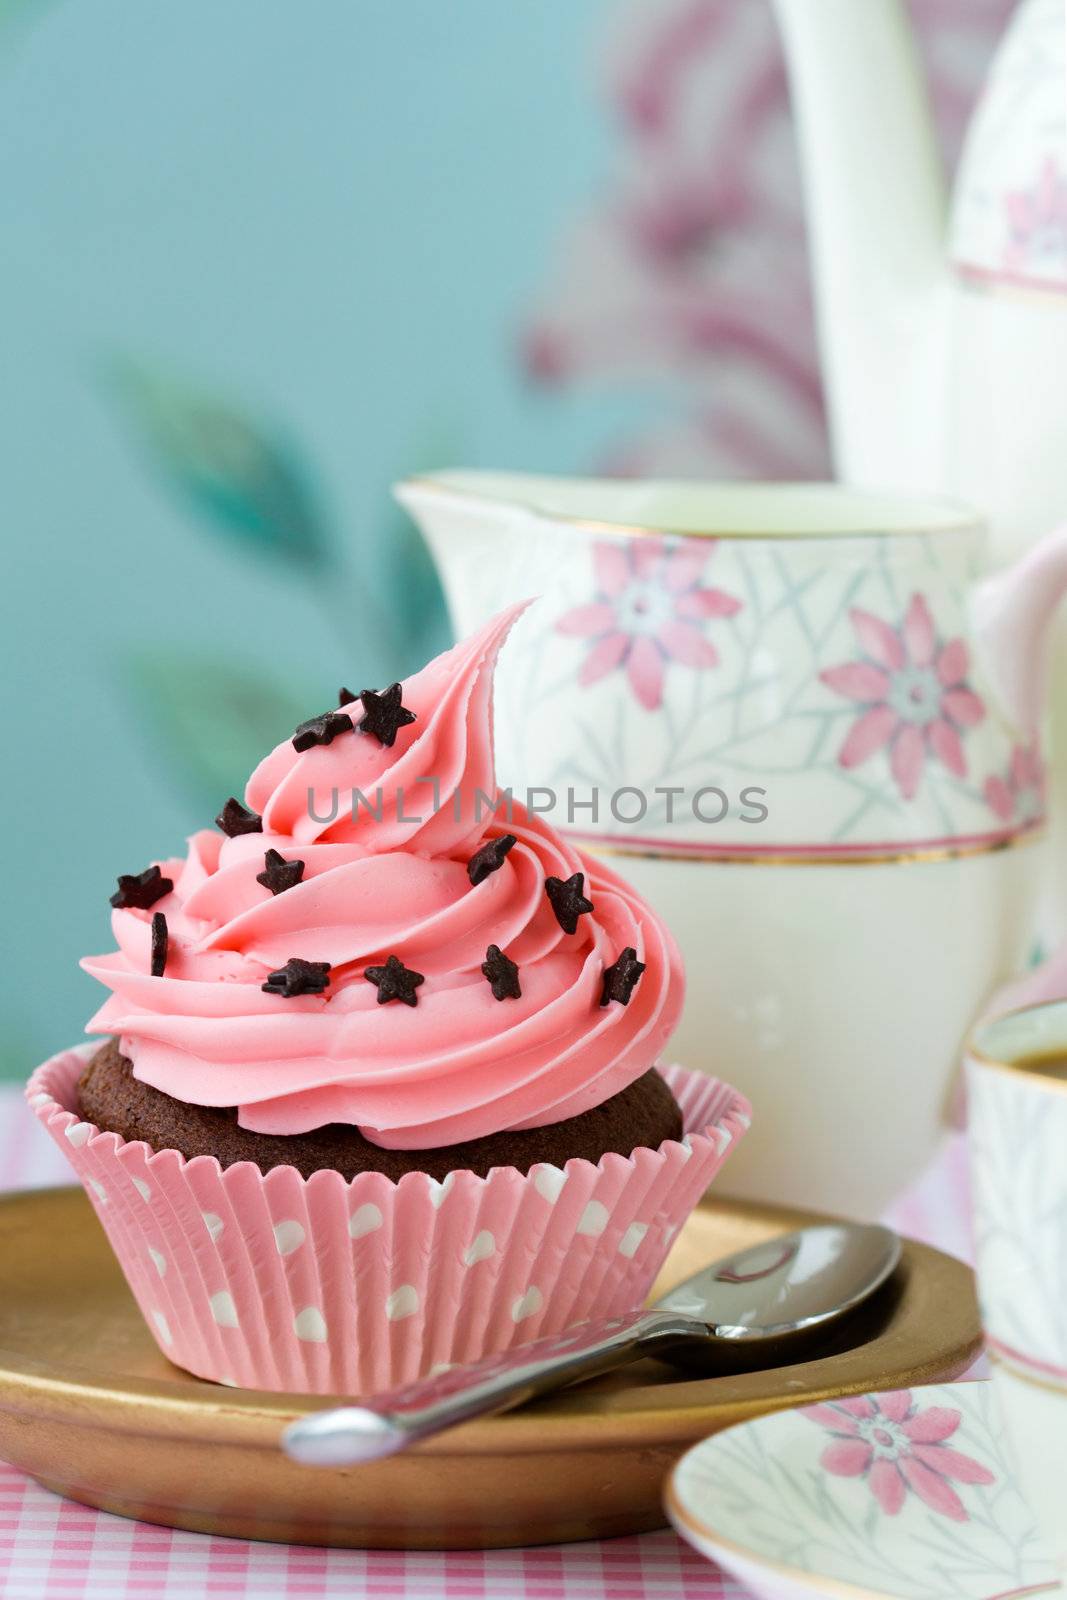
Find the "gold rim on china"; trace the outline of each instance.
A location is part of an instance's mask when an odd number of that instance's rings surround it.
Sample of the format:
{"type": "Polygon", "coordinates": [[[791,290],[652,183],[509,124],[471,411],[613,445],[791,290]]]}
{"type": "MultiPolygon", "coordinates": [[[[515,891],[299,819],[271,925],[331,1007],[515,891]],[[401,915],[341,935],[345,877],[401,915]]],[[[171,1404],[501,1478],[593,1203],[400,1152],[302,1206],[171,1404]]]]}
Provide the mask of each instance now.
{"type": "MultiPolygon", "coordinates": [[[[481,502],[521,512],[536,519],[600,537],[675,539],[758,542],[777,541],[797,543],[879,538],[922,539],[944,535],[983,534],[985,523],[969,506],[948,498],[922,497],[928,505],[936,503],[943,513],[956,512],[956,520],[939,522],[934,519],[905,527],[875,526],[850,529],[821,529],[814,527],[809,530],[668,527],[654,522],[643,523],[582,516],[557,510],[533,499],[521,501],[483,487],[477,488],[430,475],[414,475],[400,481],[396,489],[412,488],[447,498],[481,502]]],[[[790,491],[820,488],[861,496],[865,491],[848,489],[832,483],[780,482],[767,486],[784,497],[790,491]]],[[[744,489],[746,485],[732,482],[719,485],[692,483],[693,488],[719,487],[733,490],[744,489]]],[[[909,501],[908,495],[892,496],[901,506],[909,501]]]]}
{"type": "MultiPolygon", "coordinates": [[[[965,1055],[986,1071],[994,1071],[1018,1081],[1030,1080],[1042,1090],[1058,1095],[1067,1094],[1067,1081],[1030,1064],[1028,1057],[1013,1062],[989,1053],[981,1048],[977,1041],[987,1032],[1024,1016],[1043,1013],[1061,1007],[1067,1019],[1067,998],[1042,1000],[1014,1007],[979,1022],[966,1042],[965,1055]]],[[[1067,1033],[1065,1033],[1065,1049],[1062,1053],[1067,1054],[1067,1033]]]]}
{"type": "Polygon", "coordinates": [[[861,847],[850,853],[826,852],[814,847],[810,852],[788,851],[736,851],[725,847],[719,852],[702,854],[676,849],[647,849],[614,843],[602,844],[591,842],[587,836],[580,841],[582,850],[598,855],[682,862],[704,865],[821,866],[855,866],[947,861],[997,853],[1041,841],[1045,836],[1043,828],[1030,827],[1013,834],[993,839],[953,845],[864,851],[861,847]]]}

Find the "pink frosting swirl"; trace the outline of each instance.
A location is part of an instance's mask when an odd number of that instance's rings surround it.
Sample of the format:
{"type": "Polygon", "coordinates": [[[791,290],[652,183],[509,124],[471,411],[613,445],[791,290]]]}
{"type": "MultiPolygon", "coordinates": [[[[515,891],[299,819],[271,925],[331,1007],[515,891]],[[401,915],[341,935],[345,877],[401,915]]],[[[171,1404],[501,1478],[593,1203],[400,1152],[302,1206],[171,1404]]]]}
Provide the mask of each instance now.
{"type": "Polygon", "coordinates": [[[87,1031],[117,1034],[138,1078],[177,1099],[206,1106],[238,1106],[241,1125],[263,1133],[296,1134],[332,1122],[353,1124],[381,1147],[418,1149],[559,1121],[604,1102],[653,1065],[678,1018],[684,989],[679,953],[666,928],[629,886],[599,861],[588,859],[539,818],[505,797],[497,807],[491,729],[492,674],[497,652],[521,607],[513,607],[405,683],[402,702],[417,715],[389,747],[358,731],[298,753],[288,739],[268,755],[248,780],[246,802],[263,820],[263,831],[230,838],[206,830],[191,837],[186,859],[159,862],[174,888],[149,910],[116,909],[111,920],[118,950],[82,964],[112,991],[87,1031]],[[285,998],[262,990],[267,975],[293,957],[332,963],[325,993],[285,998]],[[425,977],[416,1006],[383,1004],[364,972],[393,954],[425,977]],[[580,871],[593,907],[570,936],[561,929],[545,892],[546,877],[568,878],[580,871]],[[600,1005],[604,970],[630,945],[646,968],[627,1004],[600,1005]],[[518,966],[522,997],[497,1001],[480,969],[490,943],[499,946],[518,966]],[[305,863],[301,882],[276,895],[257,881],[268,848],[305,863]],[[498,869],[472,887],[466,863],[482,842],[507,832],[517,840],[498,869]],[[167,917],[168,953],[164,975],[151,977],[151,918],[157,910],[167,917]]]}

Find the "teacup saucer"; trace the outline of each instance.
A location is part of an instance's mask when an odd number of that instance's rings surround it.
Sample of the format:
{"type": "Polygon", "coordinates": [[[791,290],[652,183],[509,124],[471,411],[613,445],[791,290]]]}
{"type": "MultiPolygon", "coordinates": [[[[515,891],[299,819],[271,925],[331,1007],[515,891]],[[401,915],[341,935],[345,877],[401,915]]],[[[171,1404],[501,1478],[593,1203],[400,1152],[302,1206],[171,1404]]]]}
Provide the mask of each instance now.
{"type": "Polygon", "coordinates": [[[830,1401],[772,1415],[732,1428],[694,1446],[675,1467],[667,1486],[666,1509],[678,1532],[705,1555],[723,1566],[764,1600],[800,1600],[811,1595],[916,1600],[1014,1600],[1037,1593],[1063,1594],[1019,1486],[992,1384],[979,1382],[933,1386],[830,1401]]]}

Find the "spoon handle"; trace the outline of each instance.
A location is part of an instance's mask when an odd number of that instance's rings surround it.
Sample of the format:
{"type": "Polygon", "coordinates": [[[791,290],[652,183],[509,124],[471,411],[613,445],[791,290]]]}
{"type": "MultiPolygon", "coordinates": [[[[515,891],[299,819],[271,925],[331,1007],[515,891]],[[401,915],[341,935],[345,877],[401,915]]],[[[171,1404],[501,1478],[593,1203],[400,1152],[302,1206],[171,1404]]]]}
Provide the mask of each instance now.
{"type": "Polygon", "coordinates": [[[283,1448],[291,1458],[308,1465],[347,1466],[384,1457],[468,1420],[506,1410],[572,1382],[597,1375],[665,1346],[707,1333],[705,1323],[676,1312],[653,1309],[606,1321],[585,1323],[562,1334],[546,1337],[466,1366],[454,1368],[383,1395],[363,1405],[312,1413],[287,1427],[282,1437],[283,1448]]]}

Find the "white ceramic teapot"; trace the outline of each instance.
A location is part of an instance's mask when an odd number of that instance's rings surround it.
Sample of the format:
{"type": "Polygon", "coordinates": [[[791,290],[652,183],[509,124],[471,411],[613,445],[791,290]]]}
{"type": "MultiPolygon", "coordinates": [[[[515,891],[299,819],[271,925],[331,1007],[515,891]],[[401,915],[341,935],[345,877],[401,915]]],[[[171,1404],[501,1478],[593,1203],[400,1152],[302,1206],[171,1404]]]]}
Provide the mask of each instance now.
{"type": "MultiPolygon", "coordinates": [[[[1067,369],[1067,126],[1064,0],[1022,0],[1001,44],[968,135],[954,197],[950,206],[922,74],[902,0],[774,0],[786,47],[806,185],[821,345],[837,470],[846,481],[961,496],[984,511],[991,528],[990,557],[995,564],[1011,559],[1067,513],[1067,401],[1060,375],[1067,369]]],[[[1059,630],[1053,711],[1055,902],[1067,908],[1067,631],[1059,630]]],[[[1051,925],[1067,932],[1063,910],[1051,925]]]]}
{"type": "Polygon", "coordinates": [[[398,495],[423,527],[444,581],[457,634],[464,635],[509,601],[539,595],[510,637],[498,668],[495,719],[499,779],[590,848],[618,854],[617,866],[664,914],[681,942],[690,978],[686,1011],[673,1047],[678,1059],[739,1083],[758,1114],[730,1175],[737,1192],[873,1216],[930,1154],[961,1039],[979,1004],[1021,961],[1031,932],[1042,854],[1043,779],[1035,732],[1041,695],[1041,641],[1067,580],[1067,530],[1051,537],[1008,573],[982,581],[984,530],[975,515],[949,502],[885,498],[825,485],[735,486],[566,480],[483,473],[446,473],[400,485],[398,495]]]}

